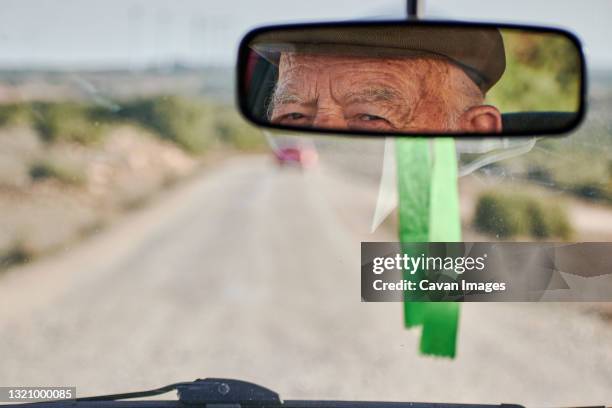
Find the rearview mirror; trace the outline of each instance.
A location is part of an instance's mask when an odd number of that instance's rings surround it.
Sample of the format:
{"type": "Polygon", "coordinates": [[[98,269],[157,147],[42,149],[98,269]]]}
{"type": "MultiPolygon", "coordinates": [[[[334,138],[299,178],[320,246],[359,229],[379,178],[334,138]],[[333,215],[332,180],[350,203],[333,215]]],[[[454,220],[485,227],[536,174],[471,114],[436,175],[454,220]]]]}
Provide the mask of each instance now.
{"type": "Polygon", "coordinates": [[[241,42],[238,63],[238,103],[244,116],[259,126],[313,132],[382,135],[530,135],[559,134],[575,129],[584,115],[585,83],[584,59],[579,41],[571,33],[556,29],[521,26],[427,21],[384,22],[330,23],[263,27],[248,33],[241,42]]]}

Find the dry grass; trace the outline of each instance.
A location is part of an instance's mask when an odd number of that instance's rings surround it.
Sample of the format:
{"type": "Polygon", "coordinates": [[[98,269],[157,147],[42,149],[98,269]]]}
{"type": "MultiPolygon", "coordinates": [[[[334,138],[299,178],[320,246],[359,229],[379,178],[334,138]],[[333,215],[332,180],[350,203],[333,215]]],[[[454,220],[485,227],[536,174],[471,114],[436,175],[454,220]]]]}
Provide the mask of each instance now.
{"type": "Polygon", "coordinates": [[[144,205],[160,190],[191,174],[200,161],[191,157],[174,144],[152,136],[140,127],[125,125],[108,127],[102,143],[88,146],[64,142],[41,144],[31,140],[34,133],[30,128],[21,126],[0,128],[0,149],[10,160],[3,161],[6,172],[10,177],[0,179],[0,211],[3,215],[0,219],[0,269],[27,262],[43,254],[50,253],[69,246],[100,229],[118,214],[144,205]]]}

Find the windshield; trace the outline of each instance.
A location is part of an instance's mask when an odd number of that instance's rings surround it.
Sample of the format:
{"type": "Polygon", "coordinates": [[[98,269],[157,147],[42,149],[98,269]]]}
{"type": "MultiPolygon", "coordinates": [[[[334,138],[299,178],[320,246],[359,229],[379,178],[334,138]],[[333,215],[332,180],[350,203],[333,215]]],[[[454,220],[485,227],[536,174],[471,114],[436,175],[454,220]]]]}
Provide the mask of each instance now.
{"type": "MultiPolygon", "coordinates": [[[[381,139],[311,137],[262,132],[242,119],[234,104],[235,59],[240,36],[255,26],[271,23],[404,16],[403,0],[348,2],[321,0],[290,2],[276,0],[215,2],[154,0],[60,1],[0,0],[0,271],[0,386],[75,386],[78,396],[126,392],[208,377],[226,377],[255,382],[278,392],[283,398],[474,403],[517,403],[529,406],[573,406],[612,403],[612,303],[462,303],[456,358],[450,359],[419,355],[420,330],[404,328],[402,303],[360,303],[360,241],[398,241],[396,182],[387,171],[393,146],[381,139]]],[[[457,144],[459,200],[463,241],[612,241],[612,57],[609,50],[611,4],[607,2],[507,2],[431,0],[426,4],[426,15],[555,25],[574,30],[586,46],[589,75],[588,114],[580,129],[563,138],[475,141],[457,144]]],[[[520,94],[491,95],[510,106],[520,94]]],[[[516,44],[528,59],[530,44],[516,44]]]]}

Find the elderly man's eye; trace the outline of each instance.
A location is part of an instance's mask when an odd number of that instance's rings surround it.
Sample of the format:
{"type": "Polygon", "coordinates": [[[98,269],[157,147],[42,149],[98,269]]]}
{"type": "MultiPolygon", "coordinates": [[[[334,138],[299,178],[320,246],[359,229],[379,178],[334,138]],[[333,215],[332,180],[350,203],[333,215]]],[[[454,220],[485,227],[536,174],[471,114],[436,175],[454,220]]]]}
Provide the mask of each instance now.
{"type": "Polygon", "coordinates": [[[297,112],[289,112],[287,113],[282,113],[273,115],[271,122],[276,124],[295,125],[304,126],[309,125],[312,119],[308,114],[297,112]]]}
{"type": "Polygon", "coordinates": [[[377,121],[379,120],[384,121],[385,119],[379,116],[368,114],[362,114],[358,116],[359,119],[363,121],[377,121]]]}
{"type": "Polygon", "coordinates": [[[376,115],[363,113],[359,113],[351,116],[348,122],[349,128],[357,130],[382,130],[391,129],[394,127],[391,121],[384,117],[376,115]]]}
{"type": "Polygon", "coordinates": [[[307,116],[301,113],[297,112],[289,112],[291,113],[284,114],[278,117],[277,121],[282,123],[286,122],[290,122],[303,121],[308,118],[307,117],[307,116]]]}

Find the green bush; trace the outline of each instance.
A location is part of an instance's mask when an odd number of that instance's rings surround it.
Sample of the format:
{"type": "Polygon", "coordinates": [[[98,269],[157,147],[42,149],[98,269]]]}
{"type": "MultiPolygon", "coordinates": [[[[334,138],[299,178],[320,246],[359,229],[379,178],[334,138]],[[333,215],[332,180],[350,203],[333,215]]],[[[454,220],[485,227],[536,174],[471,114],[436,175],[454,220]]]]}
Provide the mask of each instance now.
{"type": "Polygon", "coordinates": [[[8,104],[6,105],[0,105],[0,127],[5,126],[12,124],[24,122],[28,122],[30,118],[30,113],[28,107],[24,104],[8,104]]]}
{"type": "Polygon", "coordinates": [[[49,143],[64,141],[86,145],[96,143],[102,139],[105,127],[124,122],[130,122],[146,128],[162,139],[172,142],[190,153],[200,154],[216,143],[241,150],[258,150],[265,147],[265,141],[258,129],[248,124],[233,107],[175,95],[164,95],[123,101],[118,110],[112,110],[102,106],[71,102],[38,102],[6,105],[0,106],[0,126],[17,122],[24,122],[32,125],[37,131],[41,139],[49,143]]]}
{"type": "Polygon", "coordinates": [[[565,208],[556,203],[548,206],[546,219],[548,222],[546,223],[549,233],[547,236],[557,237],[567,241],[571,239],[574,233],[569,217],[565,208]]]}
{"type": "Polygon", "coordinates": [[[530,236],[537,239],[542,239],[554,237],[566,240],[572,236],[572,229],[566,211],[558,203],[541,200],[523,193],[514,193],[494,191],[482,193],[478,200],[474,222],[476,229],[485,233],[494,235],[500,238],[511,238],[517,236],[530,236]]]}
{"type": "Polygon", "coordinates": [[[16,123],[30,124],[35,128],[42,140],[50,143],[62,141],[88,145],[99,141],[102,133],[100,123],[94,120],[89,113],[91,108],[87,105],[70,102],[35,102],[31,103],[10,104],[0,106],[0,127],[16,123]]]}
{"type": "Polygon", "coordinates": [[[102,133],[100,123],[91,117],[87,106],[79,104],[67,102],[57,103],[42,103],[38,102],[31,105],[32,112],[31,115],[34,126],[42,139],[50,143],[59,141],[72,142],[86,145],[98,142],[101,138],[102,133]]]}
{"type": "Polygon", "coordinates": [[[213,116],[210,108],[205,104],[181,98],[177,96],[161,96],[152,98],[135,100],[126,102],[116,114],[118,118],[135,122],[155,132],[162,138],[173,142],[191,153],[202,153],[211,143],[214,139],[214,134],[213,116]]]}
{"type": "Polygon", "coordinates": [[[265,140],[260,130],[246,122],[232,106],[221,106],[216,108],[215,117],[215,129],[218,140],[225,145],[241,150],[246,150],[251,151],[264,149],[266,146],[265,140]]]}
{"type": "Polygon", "coordinates": [[[525,217],[526,215],[520,208],[521,204],[520,199],[514,196],[506,196],[502,194],[494,192],[489,192],[480,196],[476,209],[475,224],[478,230],[486,233],[490,233],[502,238],[511,237],[519,234],[526,229],[527,221],[525,217]]]}
{"type": "Polygon", "coordinates": [[[218,143],[241,150],[257,150],[262,148],[265,144],[260,131],[244,121],[232,106],[218,105],[208,102],[176,96],[161,96],[150,98],[133,100],[124,102],[120,110],[116,113],[97,111],[96,116],[104,120],[116,119],[125,120],[137,123],[151,130],[162,138],[173,142],[191,153],[201,153],[214,144],[218,143]]]}
{"type": "Polygon", "coordinates": [[[82,168],[55,160],[46,159],[31,164],[29,171],[30,176],[34,181],[52,178],[57,180],[65,184],[76,185],[83,185],[86,181],[86,176],[82,168]]]}

